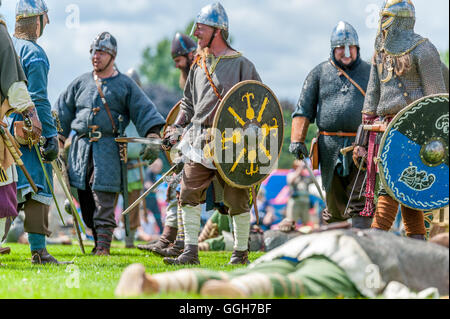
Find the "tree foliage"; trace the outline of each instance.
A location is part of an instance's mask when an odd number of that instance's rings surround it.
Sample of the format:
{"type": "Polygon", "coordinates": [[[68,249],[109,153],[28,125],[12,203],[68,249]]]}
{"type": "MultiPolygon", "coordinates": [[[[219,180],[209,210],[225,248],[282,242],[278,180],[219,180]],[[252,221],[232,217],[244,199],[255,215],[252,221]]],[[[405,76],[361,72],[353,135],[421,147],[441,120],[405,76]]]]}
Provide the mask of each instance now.
{"type": "MultiPolygon", "coordinates": [[[[175,68],[173,60],[171,56],[171,48],[172,38],[166,37],[157,42],[156,47],[148,46],[145,48],[142,54],[142,62],[138,68],[143,79],[144,83],[150,83],[163,85],[170,89],[180,92],[179,83],[179,79],[180,71],[175,68]]],[[[189,34],[192,28],[194,21],[192,21],[183,29],[178,31],[185,34],[189,34]]]]}

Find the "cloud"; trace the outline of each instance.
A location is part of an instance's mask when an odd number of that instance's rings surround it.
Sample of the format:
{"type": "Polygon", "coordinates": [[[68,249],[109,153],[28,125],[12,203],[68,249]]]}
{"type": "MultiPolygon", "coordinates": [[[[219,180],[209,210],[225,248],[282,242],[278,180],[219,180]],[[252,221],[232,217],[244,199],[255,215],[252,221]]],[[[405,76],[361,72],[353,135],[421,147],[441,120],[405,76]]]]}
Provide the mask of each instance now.
{"type": "MultiPolygon", "coordinates": [[[[383,0],[282,0],[222,0],[221,2],[227,11],[230,22],[230,29],[236,49],[243,52],[256,66],[264,82],[269,85],[280,99],[287,98],[295,102],[298,98],[302,84],[309,71],[329,57],[329,41],[332,29],[341,20],[347,21],[355,27],[359,34],[362,57],[367,60],[371,58],[376,29],[369,26],[378,20],[378,7],[382,6],[383,0]]],[[[116,63],[121,71],[139,65],[143,49],[149,45],[154,46],[161,38],[173,36],[176,31],[181,30],[196,16],[201,7],[211,2],[206,0],[173,1],[165,0],[96,0],[47,0],[51,23],[39,42],[46,51],[50,59],[51,69],[49,76],[49,94],[51,102],[55,102],[59,95],[71,81],[83,73],[91,70],[89,55],[89,46],[94,37],[102,31],[109,31],[118,39],[119,53],[116,63]],[[74,14],[73,7],[79,10],[79,26],[73,28],[74,14]]],[[[416,32],[430,39],[441,52],[448,49],[449,25],[448,12],[449,2],[445,0],[415,0],[417,19],[416,32]]],[[[13,32],[15,0],[4,0],[0,13],[6,17],[10,32],[13,32]]]]}

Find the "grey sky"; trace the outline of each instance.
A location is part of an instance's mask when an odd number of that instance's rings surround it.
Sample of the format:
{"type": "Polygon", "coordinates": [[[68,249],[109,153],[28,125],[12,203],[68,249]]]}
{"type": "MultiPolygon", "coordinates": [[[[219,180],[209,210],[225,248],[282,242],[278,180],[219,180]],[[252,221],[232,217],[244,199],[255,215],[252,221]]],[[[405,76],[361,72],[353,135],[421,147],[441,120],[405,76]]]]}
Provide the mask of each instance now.
{"type": "MultiPolygon", "coordinates": [[[[329,56],[329,41],[332,29],[342,19],[352,24],[359,34],[362,57],[367,60],[372,56],[378,16],[377,9],[383,4],[381,0],[222,0],[230,21],[230,31],[234,40],[234,47],[254,62],[264,82],[270,87],[280,99],[287,98],[295,102],[298,98],[303,81],[310,70],[329,56]]],[[[47,28],[45,34],[38,42],[46,51],[49,57],[51,66],[49,77],[49,96],[51,103],[55,102],[59,95],[74,78],[92,69],[89,58],[89,46],[93,38],[102,31],[109,31],[118,39],[119,51],[117,62],[119,69],[124,72],[140,63],[141,53],[146,46],[155,44],[163,37],[172,37],[176,31],[182,30],[189,21],[194,19],[201,7],[211,2],[204,0],[175,1],[171,0],[47,0],[51,24],[47,28]],[[79,26],[75,17],[79,10],[79,26]]],[[[430,39],[441,52],[449,48],[449,2],[445,0],[414,0],[417,18],[416,32],[430,39]]],[[[5,19],[12,34],[14,26],[15,0],[4,0],[0,12],[5,19]]]]}

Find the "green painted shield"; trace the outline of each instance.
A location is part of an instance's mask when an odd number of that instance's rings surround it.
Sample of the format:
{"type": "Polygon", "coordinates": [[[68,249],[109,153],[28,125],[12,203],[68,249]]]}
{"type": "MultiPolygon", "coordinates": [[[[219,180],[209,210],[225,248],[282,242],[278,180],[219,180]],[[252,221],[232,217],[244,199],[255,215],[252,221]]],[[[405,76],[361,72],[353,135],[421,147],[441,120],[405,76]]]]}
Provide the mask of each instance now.
{"type": "Polygon", "coordinates": [[[282,148],[284,128],[284,122],[282,110],[279,101],[270,89],[260,82],[251,80],[238,83],[228,92],[221,102],[215,115],[212,131],[213,140],[211,149],[215,165],[222,178],[230,185],[241,188],[248,188],[260,183],[268,177],[277,164],[282,148]]]}

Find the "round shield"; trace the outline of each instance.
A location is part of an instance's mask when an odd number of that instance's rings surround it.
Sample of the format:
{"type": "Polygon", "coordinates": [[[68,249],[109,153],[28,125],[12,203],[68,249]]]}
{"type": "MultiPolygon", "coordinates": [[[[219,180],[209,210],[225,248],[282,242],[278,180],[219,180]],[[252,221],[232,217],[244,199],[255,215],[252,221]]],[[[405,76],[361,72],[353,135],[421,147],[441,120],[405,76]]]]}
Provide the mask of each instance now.
{"type": "Polygon", "coordinates": [[[249,80],[238,83],[225,95],[216,112],[212,129],[213,142],[212,151],[214,163],[220,175],[229,185],[240,188],[249,188],[267,178],[276,165],[282,149],[284,126],[283,114],[279,101],[271,90],[261,82],[249,80]]]}
{"type": "MultiPolygon", "coordinates": [[[[172,125],[175,121],[178,115],[180,110],[181,100],[175,104],[167,116],[166,121],[166,123],[163,128],[163,136],[165,136],[167,128],[172,125]]],[[[171,166],[172,164],[173,166],[173,161],[175,156],[177,156],[177,153],[174,147],[172,151],[164,151],[171,166]]]]}
{"type": "Polygon", "coordinates": [[[389,194],[403,205],[416,210],[427,211],[440,209],[449,205],[449,148],[448,144],[449,134],[449,94],[442,94],[425,97],[413,103],[397,114],[388,127],[382,138],[379,151],[379,169],[381,182],[389,194]]]}

